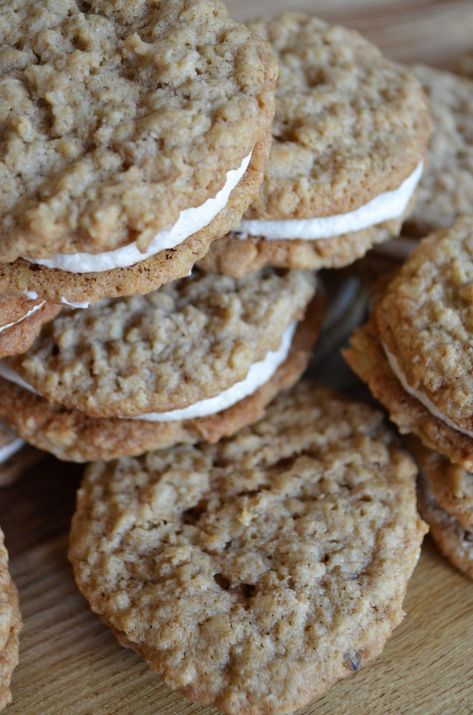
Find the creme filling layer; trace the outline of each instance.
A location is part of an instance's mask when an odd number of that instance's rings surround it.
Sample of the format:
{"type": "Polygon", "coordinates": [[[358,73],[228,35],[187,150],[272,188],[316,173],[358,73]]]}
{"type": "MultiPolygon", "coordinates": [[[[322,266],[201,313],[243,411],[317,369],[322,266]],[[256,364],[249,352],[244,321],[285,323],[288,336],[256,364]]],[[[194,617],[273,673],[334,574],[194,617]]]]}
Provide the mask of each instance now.
{"type": "Polygon", "coordinates": [[[384,343],[381,343],[391,369],[401,384],[404,390],[416,399],[435,417],[451,428],[469,437],[473,437],[473,432],[467,430],[458,425],[438,409],[428,396],[409,385],[396,357],[388,349],[384,343]]]}
{"type": "Polygon", "coordinates": [[[366,204],[353,211],[338,215],[306,219],[276,220],[242,220],[235,236],[243,240],[251,236],[263,237],[268,240],[321,240],[355,232],[371,227],[389,220],[400,218],[405,211],[421,178],[424,163],[420,161],[416,168],[403,182],[397,189],[380,194],[366,204]]]}
{"type": "Polygon", "coordinates": [[[0,464],[4,464],[7,460],[19,451],[25,444],[24,440],[20,438],[15,438],[10,442],[2,447],[0,447],[0,464]]]}
{"type": "MultiPolygon", "coordinates": [[[[298,323],[294,321],[286,329],[283,334],[280,345],[276,351],[269,351],[263,360],[252,364],[245,378],[213,397],[198,401],[184,408],[170,411],[147,413],[133,417],[123,416],[119,418],[155,422],[168,422],[193,419],[212,415],[229,408],[255,392],[272,377],[278,368],[286,359],[289,353],[296,328],[298,323]]],[[[7,365],[4,361],[0,361],[0,377],[16,384],[22,388],[35,394],[40,394],[27,382],[7,365]]]]}
{"type": "Polygon", "coordinates": [[[146,250],[142,251],[135,242],[114,250],[96,254],[92,254],[84,252],[71,254],[57,254],[47,259],[36,259],[25,257],[29,262],[50,268],[75,273],[81,273],[102,272],[132,266],[147,259],[164,250],[174,248],[191,236],[209,225],[214,218],[226,207],[231,193],[243,177],[251,160],[252,151],[243,160],[238,168],[227,172],[225,184],[215,197],[211,197],[198,207],[190,208],[181,212],[177,221],[172,227],[158,232],[146,250]]]}

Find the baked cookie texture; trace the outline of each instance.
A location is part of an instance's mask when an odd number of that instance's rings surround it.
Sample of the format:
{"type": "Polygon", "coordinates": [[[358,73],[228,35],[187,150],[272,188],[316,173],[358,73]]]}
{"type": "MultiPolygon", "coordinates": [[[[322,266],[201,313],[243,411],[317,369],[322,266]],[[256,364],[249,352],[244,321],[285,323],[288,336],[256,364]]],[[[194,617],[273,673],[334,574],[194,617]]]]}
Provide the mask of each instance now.
{"type": "Polygon", "coordinates": [[[11,701],[10,683],[13,671],[18,663],[19,647],[19,635],[21,628],[21,617],[19,606],[17,590],[11,579],[8,564],[8,555],[4,543],[4,535],[0,529],[0,708],[6,707],[11,701]]]}
{"type": "Polygon", "coordinates": [[[402,434],[414,434],[428,447],[444,455],[467,470],[473,471],[473,439],[452,428],[432,414],[417,399],[406,392],[392,370],[381,345],[372,316],[367,324],[355,330],[350,340],[349,347],[342,352],[348,364],[361,380],[367,384],[372,394],[388,411],[390,418],[396,425],[402,434]]]}
{"type": "Polygon", "coordinates": [[[411,437],[408,441],[409,449],[414,456],[431,495],[439,507],[456,519],[466,530],[473,529],[473,475],[450,461],[440,454],[427,448],[418,440],[411,437]]]}
{"type": "Polygon", "coordinates": [[[15,0],[1,8],[0,25],[4,45],[0,67],[2,79],[2,197],[0,231],[0,254],[4,262],[24,256],[44,259],[56,253],[103,252],[137,241],[144,250],[158,231],[173,225],[182,210],[202,204],[222,187],[227,170],[235,169],[263,137],[272,118],[276,64],[269,47],[242,24],[232,20],[220,0],[132,0],[113,2],[106,0],[52,0],[46,4],[28,0],[15,0]]]}
{"type": "Polygon", "coordinates": [[[466,216],[459,219],[453,226],[435,233],[421,242],[409,257],[398,274],[389,285],[385,295],[374,308],[374,320],[380,341],[396,359],[409,386],[425,394],[439,411],[461,429],[473,431],[473,346],[472,342],[473,328],[473,216],[466,216]]]}
{"type": "Polygon", "coordinates": [[[473,579],[473,531],[465,528],[455,517],[439,506],[428,485],[424,482],[421,486],[419,502],[419,507],[423,517],[429,525],[430,532],[441,553],[458,569],[473,579]]]}
{"type": "Polygon", "coordinates": [[[250,366],[279,348],[284,330],[293,322],[301,319],[316,289],[316,279],[313,273],[267,270],[256,276],[236,279],[199,272],[145,296],[103,301],[85,311],[76,311],[60,316],[47,326],[27,353],[9,360],[8,364],[41,395],[51,401],[96,417],[128,417],[183,408],[200,400],[216,395],[246,377],[250,366]]]}
{"type": "Polygon", "coordinates": [[[164,250],[147,259],[132,266],[105,271],[79,274],[49,268],[20,259],[8,264],[0,264],[0,291],[7,293],[23,293],[31,291],[50,301],[61,303],[65,299],[72,303],[94,303],[106,297],[117,297],[148,293],[171,281],[187,276],[199,259],[205,255],[211,243],[225,234],[238,223],[256,194],[263,177],[264,164],[269,152],[270,141],[268,120],[267,127],[268,135],[256,144],[250,164],[243,178],[232,192],[225,208],[203,229],[195,233],[173,249],[164,250]]]}
{"type": "Polygon", "coordinates": [[[60,305],[39,300],[31,300],[18,296],[0,295],[0,358],[23,353],[31,346],[39,334],[44,324],[56,317],[62,309],[60,305]]]}
{"type": "MultiPolygon", "coordinates": [[[[378,49],[354,31],[303,14],[285,13],[274,20],[249,22],[250,27],[272,45],[280,66],[276,97],[276,113],[273,125],[273,143],[261,190],[244,219],[275,220],[307,219],[343,214],[357,209],[383,193],[397,189],[416,168],[426,154],[431,125],[428,103],[419,83],[407,69],[385,58],[378,49]]],[[[335,238],[312,241],[293,240],[275,241],[257,237],[236,241],[232,234],[213,246],[203,263],[210,270],[234,271],[237,259],[253,270],[267,264],[295,268],[339,267],[351,262],[365,253],[372,245],[398,233],[404,217],[335,238]]]]}
{"type": "Polygon", "coordinates": [[[411,69],[420,81],[430,100],[434,122],[434,131],[431,139],[426,167],[417,192],[417,201],[413,214],[407,221],[406,233],[423,236],[429,231],[450,225],[462,213],[471,213],[473,197],[473,82],[453,74],[418,64],[411,69]]]}
{"type": "Polygon", "coordinates": [[[380,653],[387,638],[403,616],[402,604],[407,582],[417,560],[425,527],[416,513],[415,465],[384,426],[381,415],[367,406],[348,401],[306,381],[274,401],[261,422],[214,446],[186,446],[141,457],[89,466],[80,492],[71,531],[70,556],[78,586],[96,613],[111,627],[121,643],[138,651],[169,685],[196,702],[215,705],[227,713],[289,713],[321,695],[337,680],[353,672],[380,653]]]}
{"type": "Polygon", "coordinates": [[[0,378],[0,413],[25,441],[66,461],[84,462],[115,459],[122,456],[136,456],[151,450],[168,448],[180,443],[215,442],[231,435],[262,417],[268,404],[282,391],[288,389],[298,381],[306,369],[310,359],[313,345],[318,336],[324,313],[324,301],[318,293],[308,308],[306,316],[296,330],[288,356],[271,378],[255,392],[229,408],[210,416],[169,422],[153,422],[127,419],[90,417],[81,412],[64,408],[0,378]]]}

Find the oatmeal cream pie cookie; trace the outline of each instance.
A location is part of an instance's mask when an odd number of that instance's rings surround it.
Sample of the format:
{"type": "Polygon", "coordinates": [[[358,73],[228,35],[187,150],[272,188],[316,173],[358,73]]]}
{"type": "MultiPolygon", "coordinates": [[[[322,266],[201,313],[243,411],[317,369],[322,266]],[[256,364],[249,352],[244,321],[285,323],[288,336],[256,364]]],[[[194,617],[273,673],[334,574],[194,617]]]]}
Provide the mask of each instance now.
{"type": "Polygon", "coordinates": [[[11,578],[8,566],[8,555],[4,543],[4,535],[0,529],[0,710],[11,702],[10,684],[13,671],[18,663],[19,647],[19,633],[21,629],[21,618],[17,592],[11,578]]]}
{"type": "Polygon", "coordinates": [[[420,242],[382,296],[377,300],[368,324],[354,332],[345,356],[352,369],[367,383],[373,394],[387,409],[402,433],[413,433],[428,447],[441,453],[468,470],[473,471],[473,247],[473,216],[460,217],[452,227],[438,231],[420,242]]]}
{"type": "Polygon", "coordinates": [[[421,473],[421,479],[419,487],[420,497],[419,502],[422,515],[430,527],[431,535],[445,557],[460,570],[473,578],[473,474],[452,463],[445,457],[423,446],[421,442],[412,436],[408,442],[411,451],[415,457],[421,473]]]}
{"type": "Polygon", "coordinates": [[[26,354],[0,362],[0,414],[23,439],[64,459],[87,461],[141,453],[180,442],[215,441],[260,418],[266,405],[283,389],[293,384],[305,369],[323,316],[322,299],[316,288],[316,277],[310,272],[264,270],[259,274],[238,279],[195,271],[191,277],[173,282],[146,296],[101,301],[85,311],[65,312],[49,324],[26,354]]]}
{"type": "Polygon", "coordinates": [[[430,99],[435,128],[430,144],[426,169],[420,183],[414,212],[407,222],[405,229],[406,235],[423,236],[429,231],[448,226],[460,215],[473,211],[473,82],[450,73],[420,65],[412,68],[430,99]]]}
{"type": "Polygon", "coordinates": [[[230,18],[221,0],[87,0],[49,0],[48,4],[29,0],[13,0],[0,8],[0,129],[2,133],[0,223],[0,292],[27,292],[56,302],[85,303],[105,298],[149,292],[187,273],[207,251],[211,243],[236,225],[258,191],[269,146],[277,66],[268,44],[230,18]]]}
{"type": "Polygon", "coordinates": [[[268,265],[295,268],[341,267],[364,255],[371,246],[399,233],[402,221],[412,208],[413,195],[421,174],[431,126],[427,101],[419,83],[407,69],[383,57],[379,50],[354,31],[328,24],[316,18],[287,12],[275,20],[251,22],[249,26],[272,45],[280,64],[272,147],[261,192],[244,217],[239,229],[214,244],[202,263],[207,269],[237,275],[268,265]]]}
{"type": "Polygon", "coordinates": [[[407,583],[418,558],[425,527],[416,513],[415,464],[384,425],[382,415],[366,405],[352,402],[305,381],[273,402],[262,421],[215,445],[184,446],[108,463],[89,465],[80,491],[70,539],[70,556],[78,585],[91,607],[114,632],[121,643],[139,652],[167,684],[195,702],[215,705],[230,715],[280,715],[296,710],[326,692],[336,681],[358,670],[381,652],[386,640],[404,616],[402,606],[407,583]]]}

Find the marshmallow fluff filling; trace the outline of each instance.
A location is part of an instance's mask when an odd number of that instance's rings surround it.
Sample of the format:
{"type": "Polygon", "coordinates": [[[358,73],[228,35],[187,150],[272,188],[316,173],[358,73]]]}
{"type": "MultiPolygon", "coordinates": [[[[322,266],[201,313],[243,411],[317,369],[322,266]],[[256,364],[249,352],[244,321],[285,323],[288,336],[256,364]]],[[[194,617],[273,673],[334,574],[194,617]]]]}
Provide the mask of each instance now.
{"type": "MultiPolygon", "coordinates": [[[[154,422],[168,422],[193,419],[212,415],[229,408],[255,392],[272,377],[278,368],[286,359],[289,353],[296,328],[298,322],[292,321],[284,332],[279,346],[276,351],[269,351],[261,361],[252,364],[245,378],[213,397],[198,401],[184,408],[164,412],[148,413],[131,417],[123,416],[122,419],[130,419],[154,422]]],[[[35,394],[39,394],[33,387],[7,365],[4,361],[0,361],[0,377],[16,384],[26,390],[35,394]]]]}
{"type": "Polygon", "coordinates": [[[295,220],[242,220],[238,230],[233,234],[238,238],[243,240],[251,236],[263,237],[267,240],[323,240],[359,231],[402,216],[408,205],[420,180],[423,169],[422,160],[414,170],[397,189],[380,194],[366,204],[353,211],[334,216],[295,220]]]}
{"type": "Polygon", "coordinates": [[[146,250],[142,252],[136,242],[127,245],[117,249],[97,254],[91,254],[84,252],[64,255],[58,253],[47,259],[34,259],[25,257],[29,262],[51,268],[73,273],[81,273],[102,272],[132,266],[147,259],[164,250],[174,248],[191,236],[209,225],[214,218],[224,209],[227,204],[231,193],[243,177],[250,163],[252,151],[243,160],[238,168],[227,172],[225,184],[215,197],[211,197],[198,207],[187,209],[181,212],[177,221],[172,227],[158,232],[146,250]]]}
{"type": "Polygon", "coordinates": [[[467,430],[458,425],[447,416],[443,414],[427,396],[409,385],[396,357],[388,349],[382,342],[383,349],[391,369],[399,381],[406,392],[416,399],[435,417],[451,428],[469,437],[473,438],[473,432],[467,430]]]}

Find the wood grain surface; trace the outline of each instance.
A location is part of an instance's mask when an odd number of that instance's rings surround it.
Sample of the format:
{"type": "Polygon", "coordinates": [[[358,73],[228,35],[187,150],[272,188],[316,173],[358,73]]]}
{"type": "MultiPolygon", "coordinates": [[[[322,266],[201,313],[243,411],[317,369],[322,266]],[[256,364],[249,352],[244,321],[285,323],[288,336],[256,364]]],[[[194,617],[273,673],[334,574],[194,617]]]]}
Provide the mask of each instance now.
{"type": "MultiPolygon", "coordinates": [[[[68,528],[82,468],[47,458],[17,484],[0,492],[0,522],[6,534],[13,574],[19,589],[24,623],[21,641],[21,660],[13,681],[14,702],[7,710],[8,715],[210,715],[217,711],[192,705],[167,689],[138,656],[119,647],[112,635],[90,611],[75,587],[66,557],[68,528]]],[[[328,695],[303,711],[303,715],[473,715],[473,584],[448,565],[427,538],[419,564],[412,579],[405,604],[407,616],[388,643],[382,656],[362,671],[335,686],[328,695]]],[[[284,9],[303,10],[359,28],[397,59],[450,66],[462,51],[473,46],[473,0],[395,2],[368,0],[227,0],[231,11],[240,18],[264,14],[275,14],[284,9]]]]}

